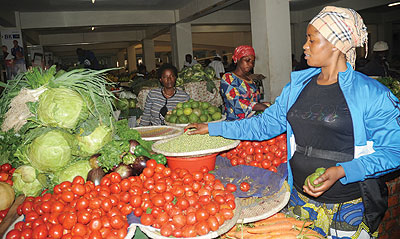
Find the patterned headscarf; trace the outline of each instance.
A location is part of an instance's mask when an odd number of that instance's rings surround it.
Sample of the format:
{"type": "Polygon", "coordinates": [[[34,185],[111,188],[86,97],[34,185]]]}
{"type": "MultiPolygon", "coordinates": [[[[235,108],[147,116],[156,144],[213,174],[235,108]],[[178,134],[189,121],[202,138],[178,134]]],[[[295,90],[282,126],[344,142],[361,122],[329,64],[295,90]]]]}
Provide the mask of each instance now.
{"type": "Polygon", "coordinates": [[[353,9],[336,7],[332,6],[327,6],[316,16],[311,20],[309,24],[313,25],[326,39],[346,55],[346,61],[350,63],[354,69],[355,65],[356,55],[355,47],[366,46],[366,56],[368,52],[367,46],[368,38],[367,29],[360,15],[355,11],[353,9]]]}
{"type": "Polygon", "coordinates": [[[255,52],[253,48],[253,47],[246,45],[242,45],[235,48],[234,53],[232,57],[234,63],[238,63],[236,62],[242,58],[242,57],[251,55],[255,56],[255,52]]]}

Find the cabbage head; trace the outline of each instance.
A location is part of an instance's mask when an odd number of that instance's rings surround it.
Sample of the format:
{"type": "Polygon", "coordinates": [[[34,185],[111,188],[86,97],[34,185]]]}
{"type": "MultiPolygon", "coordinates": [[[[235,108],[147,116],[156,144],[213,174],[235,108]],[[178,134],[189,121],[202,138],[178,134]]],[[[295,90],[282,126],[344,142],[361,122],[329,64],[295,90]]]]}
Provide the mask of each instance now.
{"type": "Polygon", "coordinates": [[[58,129],[55,129],[43,134],[34,139],[28,148],[28,159],[33,167],[41,171],[46,172],[55,172],[59,170],[69,164],[72,158],[72,155],[76,153],[77,146],[77,142],[74,136],[62,130],[58,129]]]}
{"type": "Polygon", "coordinates": [[[13,187],[17,195],[20,194],[24,194],[28,197],[29,196],[38,196],[41,192],[43,190],[43,186],[39,181],[37,178],[37,174],[36,170],[32,167],[28,165],[25,165],[18,167],[13,174],[13,178],[12,179],[13,183],[13,187]]]}
{"type": "Polygon", "coordinates": [[[85,120],[88,116],[88,110],[85,101],[80,94],[73,90],[65,88],[50,88],[50,89],[41,94],[39,98],[39,103],[37,111],[37,115],[40,121],[49,126],[54,127],[58,127],[70,129],[75,129],[79,122],[85,120]]]}
{"type": "Polygon", "coordinates": [[[91,169],[91,167],[88,160],[81,160],[72,164],[56,173],[56,177],[58,178],[58,183],[65,182],[63,181],[68,181],[72,182],[75,177],[77,176],[81,176],[86,180],[88,173],[91,169]]]}
{"type": "Polygon", "coordinates": [[[88,156],[92,155],[96,153],[106,144],[112,140],[112,129],[104,125],[98,125],[92,133],[86,136],[77,135],[78,145],[80,150],[79,155],[84,156],[88,156]]]}

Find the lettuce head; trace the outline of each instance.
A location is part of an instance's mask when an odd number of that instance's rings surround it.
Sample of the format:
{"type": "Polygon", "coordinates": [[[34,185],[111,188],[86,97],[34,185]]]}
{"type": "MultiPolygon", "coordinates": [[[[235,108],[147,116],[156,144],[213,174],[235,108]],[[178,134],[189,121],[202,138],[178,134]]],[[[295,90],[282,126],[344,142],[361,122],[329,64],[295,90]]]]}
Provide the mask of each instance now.
{"type": "Polygon", "coordinates": [[[66,166],[70,163],[72,159],[72,155],[76,153],[77,146],[77,142],[74,136],[62,130],[58,129],[54,129],[47,132],[35,138],[32,142],[28,147],[28,151],[27,155],[30,163],[33,167],[41,171],[46,172],[55,172],[66,166]]]}
{"type": "Polygon", "coordinates": [[[54,127],[58,127],[70,129],[75,129],[75,128],[79,122],[84,120],[88,117],[89,113],[86,102],[80,94],[73,90],[65,88],[51,88],[46,91],[40,95],[39,100],[37,111],[37,115],[40,121],[49,126],[54,127]]]}
{"type": "Polygon", "coordinates": [[[99,126],[95,128],[93,132],[86,136],[84,136],[81,134],[77,135],[78,144],[80,152],[78,153],[82,156],[88,156],[92,155],[96,153],[106,144],[112,140],[112,131],[110,127],[103,125],[99,125],[99,126]]]}
{"type": "Polygon", "coordinates": [[[13,183],[13,187],[17,195],[18,194],[24,194],[28,197],[29,196],[38,196],[43,189],[43,186],[37,178],[37,174],[36,169],[28,165],[24,165],[19,167],[18,167],[13,174],[13,178],[12,179],[13,183]]]}
{"type": "Polygon", "coordinates": [[[58,179],[58,183],[65,182],[63,181],[68,181],[72,182],[75,177],[77,176],[81,176],[86,180],[88,173],[91,169],[91,167],[88,160],[80,160],[70,165],[56,173],[55,174],[58,179]]]}

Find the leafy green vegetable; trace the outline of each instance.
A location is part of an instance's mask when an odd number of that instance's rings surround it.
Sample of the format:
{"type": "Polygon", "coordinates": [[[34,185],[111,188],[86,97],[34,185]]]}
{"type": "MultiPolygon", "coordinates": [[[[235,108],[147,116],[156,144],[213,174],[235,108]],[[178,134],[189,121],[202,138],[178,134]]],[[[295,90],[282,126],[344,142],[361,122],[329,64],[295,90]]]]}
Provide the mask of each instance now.
{"type": "Polygon", "coordinates": [[[28,159],[32,166],[37,169],[44,172],[55,172],[68,165],[72,160],[72,155],[76,154],[77,146],[77,142],[74,136],[60,129],[55,129],[47,132],[34,139],[28,147],[28,151],[27,153],[28,159]]]}
{"type": "Polygon", "coordinates": [[[15,132],[11,130],[12,131],[4,132],[0,131],[0,165],[4,164],[5,163],[9,163],[15,168],[22,165],[23,164],[14,154],[21,143],[22,139],[21,135],[15,133],[15,132]]]}
{"type": "Polygon", "coordinates": [[[84,156],[88,156],[92,155],[96,153],[106,144],[112,140],[112,129],[104,125],[98,125],[100,126],[96,127],[94,131],[88,135],[84,136],[83,133],[77,136],[78,144],[80,152],[80,155],[84,156]]]}
{"type": "Polygon", "coordinates": [[[13,182],[13,187],[17,195],[21,194],[25,194],[25,196],[38,196],[41,191],[43,190],[43,186],[37,178],[38,174],[34,168],[30,166],[26,165],[25,165],[18,167],[15,171],[12,178],[13,182]]]}
{"type": "Polygon", "coordinates": [[[58,183],[65,182],[63,181],[68,181],[72,182],[73,179],[77,176],[81,176],[86,180],[88,172],[89,172],[91,168],[88,160],[81,160],[72,164],[56,173],[56,175],[58,183]]]}
{"type": "Polygon", "coordinates": [[[117,121],[115,124],[115,129],[116,139],[119,140],[123,140],[127,141],[132,140],[137,140],[147,151],[151,151],[151,147],[153,143],[152,141],[148,141],[142,140],[140,135],[138,131],[130,128],[128,124],[128,120],[126,119],[122,119],[124,120],[117,121]]]}
{"type": "Polygon", "coordinates": [[[40,95],[38,109],[37,107],[38,117],[45,125],[53,127],[58,127],[70,129],[75,129],[75,128],[79,122],[85,120],[88,116],[88,110],[85,103],[83,98],[76,92],[72,90],[64,88],[53,88],[46,91],[40,95]]]}
{"type": "Polygon", "coordinates": [[[130,147],[129,141],[113,140],[105,145],[100,151],[99,153],[101,154],[97,159],[99,166],[103,168],[106,171],[108,171],[121,162],[122,162],[121,155],[129,151],[130,147]]]}

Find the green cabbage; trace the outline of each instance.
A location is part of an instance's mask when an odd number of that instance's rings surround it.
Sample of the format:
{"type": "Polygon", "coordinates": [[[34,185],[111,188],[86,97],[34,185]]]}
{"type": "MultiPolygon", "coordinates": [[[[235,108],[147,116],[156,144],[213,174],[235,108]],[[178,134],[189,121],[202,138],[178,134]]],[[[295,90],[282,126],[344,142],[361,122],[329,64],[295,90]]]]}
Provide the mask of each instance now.
{"type": "Polygon", "coordinates": [[[48,172],[54,172],[59,170],[69,164],[72,158],[72,155],[76,153],[77,142],[74,136],[62,130],[54,129],[35,138],[29,146],[28,151],[28,159],[33,167],[41,171],[48,172]]]}
{"type": "Polygon", "coordinates": [[[91,169],[90,165],[88,160],[81,160],[70,165],[66,168],[56,173],[56,177],[58,178],[58,183],[65,182],[63,181],[68,181],[72,182],[75,177],[77,176],[81,176],[86,180],[88,173],[91,169]]]}
{"type": "Polygon", "coordinates": [[[48,126],[66,128],[70,129],[74,129],[80,121],[85,120],[88,116],[88,110],[85,102],[81,95],[75,91],[70,89],[62,88],[51,88],[40,95],[39,100],[39,105],[37,111],[39,120],[48,126]]]}
{"type": "Polygon", "coordinates": [[[112,140],[112,129],[104,125],[100,125],[90,134],[86,136],[77,135],[78,145],[80,150],[79,154],[82,156],[88,156],[92,155],[96,153],[106,144],[112,140]]]}
{"type": "Polygon", "coordinates": [[[20,194],[25,194],[25,196],[38,196],[43,189],[43,185],[41,184],[37,178],[37,174],[35,169],[32,167],[28,165],[25,165],[18,167],[13,174],[13,178],[12,179],[13,183],[13,187],[17,195],[20,194]]]}

